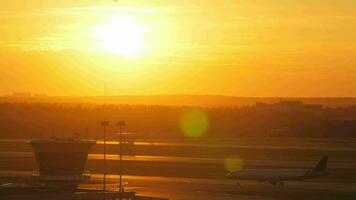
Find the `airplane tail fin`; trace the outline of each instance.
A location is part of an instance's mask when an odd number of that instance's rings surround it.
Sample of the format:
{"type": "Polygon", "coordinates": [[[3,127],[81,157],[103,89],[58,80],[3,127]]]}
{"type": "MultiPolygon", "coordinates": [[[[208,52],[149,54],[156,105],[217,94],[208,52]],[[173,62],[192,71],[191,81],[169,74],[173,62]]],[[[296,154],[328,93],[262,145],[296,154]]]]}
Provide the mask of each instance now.
{"type": "Polygon", "coordinates": [[[325,172],[327,167],[328,157],[329,156],[323,156],[319,162],[317,164],[312,170],[312,173],[316,173],[325,172]]]}

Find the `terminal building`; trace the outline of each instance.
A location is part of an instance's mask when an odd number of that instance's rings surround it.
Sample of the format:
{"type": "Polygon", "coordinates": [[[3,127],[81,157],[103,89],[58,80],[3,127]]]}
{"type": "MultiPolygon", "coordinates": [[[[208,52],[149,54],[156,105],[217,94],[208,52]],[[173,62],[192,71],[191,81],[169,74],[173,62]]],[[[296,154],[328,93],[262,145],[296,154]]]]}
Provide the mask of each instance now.
{"type": "Polygon", "coordinates": [[[89,176],[84,174],[85,167],[87,160],[89,152],[92,147],[96,142],[91,140],[67,139],[60,139],[56,139],[40,140],[31,140],[30,143],[34,151],[38,166],[39,175],[36,175],[40,181],[50,187],[73,189],[77,188],[80,183],[89,179],[89,176]]]}

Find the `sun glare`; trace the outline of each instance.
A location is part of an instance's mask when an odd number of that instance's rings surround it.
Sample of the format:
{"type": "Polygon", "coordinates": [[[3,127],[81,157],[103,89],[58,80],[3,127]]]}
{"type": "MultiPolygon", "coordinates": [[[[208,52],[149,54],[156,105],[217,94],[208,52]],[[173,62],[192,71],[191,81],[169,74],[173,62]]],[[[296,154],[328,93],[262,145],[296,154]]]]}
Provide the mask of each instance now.
{"type": "Polygon", "coordinates": [[[112,19],[109,23],[95,27],[95,33],[98,40],[98,46],[102,49],[107,52],[129,57],[135,56],[143,50],[144,44],[143,45],[144,33],[147,31],[146,28],[138,24],[131,18],[126,17],[122,18],[112,19]]]}

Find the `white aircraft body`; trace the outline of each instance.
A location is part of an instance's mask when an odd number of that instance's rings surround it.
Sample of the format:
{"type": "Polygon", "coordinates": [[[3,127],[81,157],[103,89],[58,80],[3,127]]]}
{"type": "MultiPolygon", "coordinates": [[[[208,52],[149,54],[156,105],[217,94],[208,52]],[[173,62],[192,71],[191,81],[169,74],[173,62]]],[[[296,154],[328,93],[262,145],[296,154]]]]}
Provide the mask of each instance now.
{"type": "Polygon", "coordinates": [[[291,169],[284,169],[262,170],[258,169],[250,170],[247,169],[229,173],[227,176],[229,179],[233,179],[237,181],[237,185],[240,186],[239,180],[253,180],[259,182],[267,182],[273,185],[278,185],[283,186],[285,181],[289,181],[306,180],[318,177],[327,175],[326,170],[327,166],[328,156],[324,156],[317,164],[314,168],[309,170],[291,169]]]}

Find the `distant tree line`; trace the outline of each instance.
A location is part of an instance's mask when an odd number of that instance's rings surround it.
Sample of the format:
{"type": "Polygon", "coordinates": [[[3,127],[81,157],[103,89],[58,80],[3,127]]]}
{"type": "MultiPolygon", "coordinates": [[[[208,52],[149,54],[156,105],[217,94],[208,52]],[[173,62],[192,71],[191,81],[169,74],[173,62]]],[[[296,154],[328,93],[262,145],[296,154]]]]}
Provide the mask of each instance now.
{"type": "Polygon", "coordinates": [[[239,108],[223,107],[208,108],[200,107],[187,107],[131,105],[113,105],[41,103],[0,103],[0,138],[22,139],[60,137],[69,137],[80,134],[82,138],[100,139],[102,131],[100,120],[108,120],[112,123],[108,128],[109,137],[114,138],[117,131],[115,124],[118,120],[125,120],[124,132],[144,133],[144,137],[156,139],[181,139],[186,138],[181,129],[181,118],[184,113],[197,109],[205,113],[209,120],[208,127],[202,138],[226,138],[266,136],[277,137],[356,137],[356,106],[335,108],[326,108],[319,106],[307,106],[299,104],[259,104],[239,108]]]}

